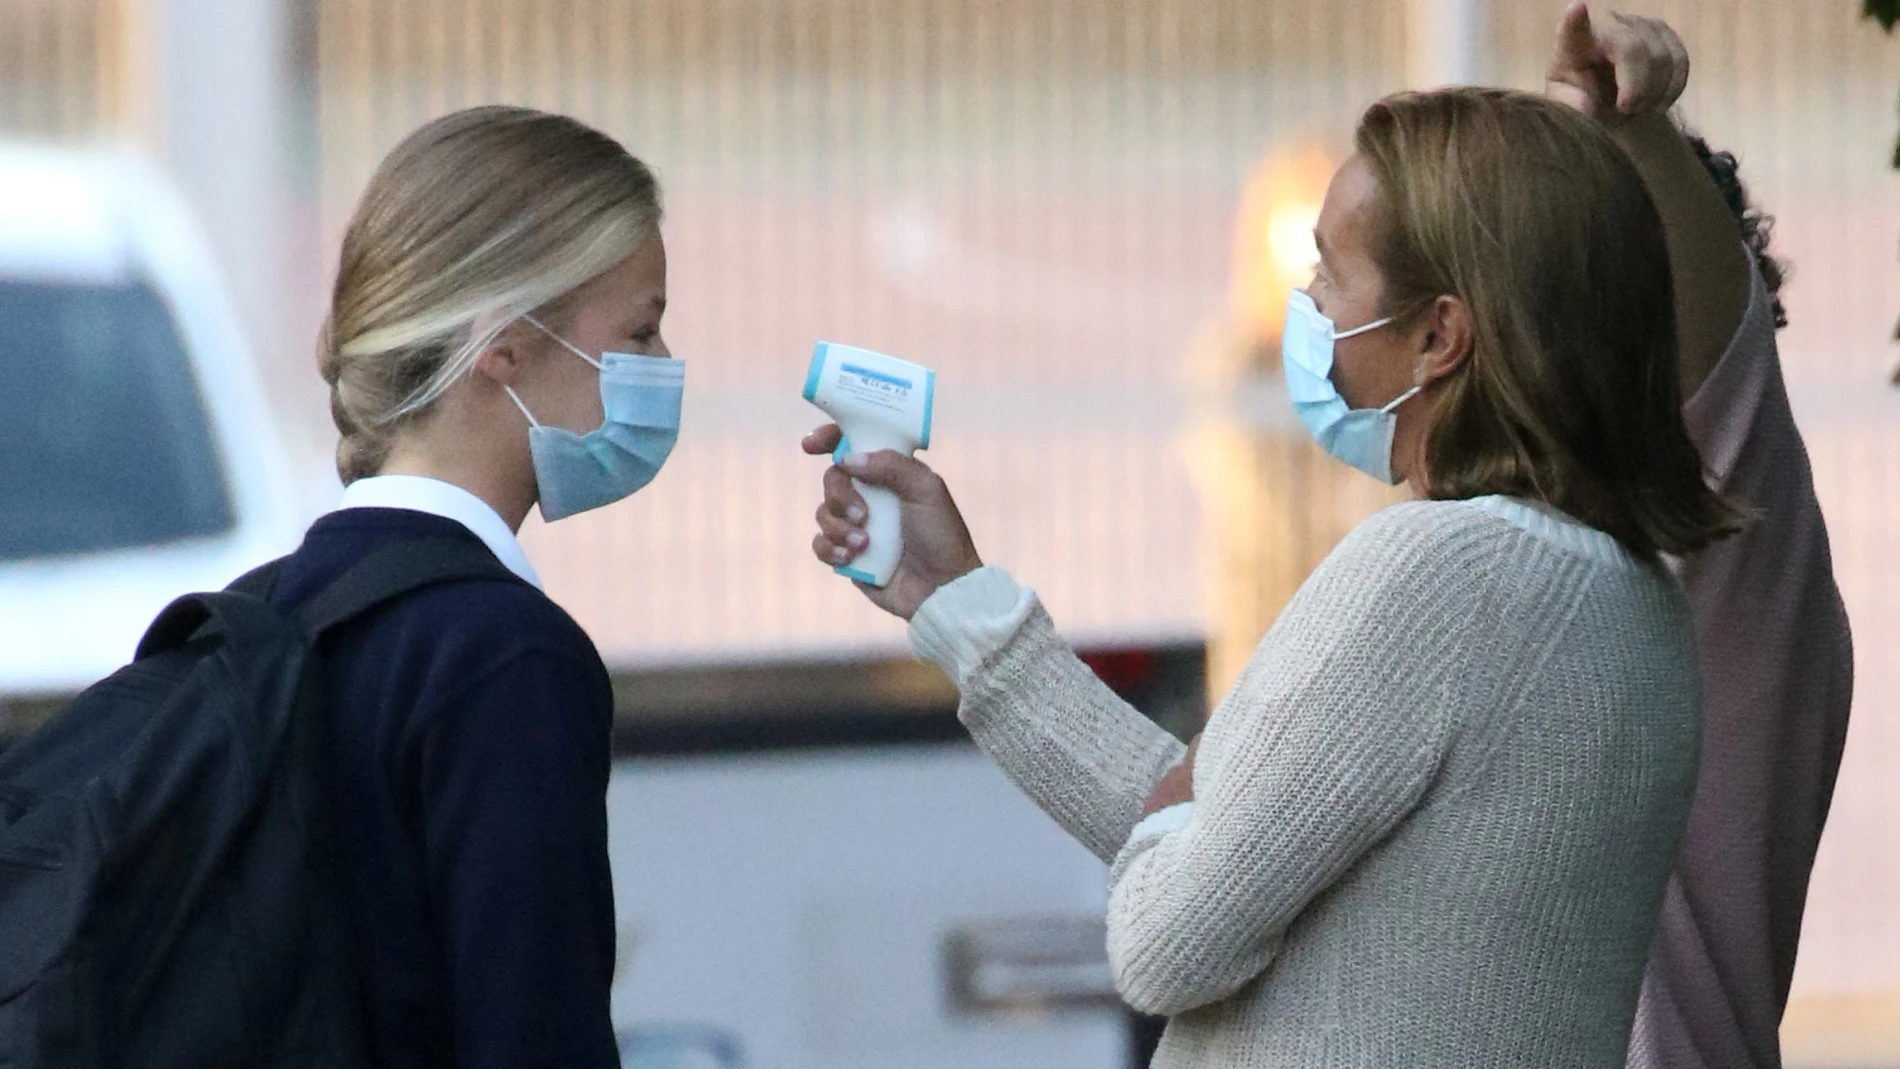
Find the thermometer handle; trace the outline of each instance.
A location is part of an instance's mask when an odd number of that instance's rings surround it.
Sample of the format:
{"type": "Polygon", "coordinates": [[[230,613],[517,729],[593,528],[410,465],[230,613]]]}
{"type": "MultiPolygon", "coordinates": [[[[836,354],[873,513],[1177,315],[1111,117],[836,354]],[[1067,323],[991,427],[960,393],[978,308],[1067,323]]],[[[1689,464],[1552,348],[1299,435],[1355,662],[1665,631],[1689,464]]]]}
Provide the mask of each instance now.
{"type": "Polygon", "coordinates": [[[869,540],[868,548],[849,564],[838,568],[839,572],[855,580],[880,588],[888,585],[902,556],[901,503],[894,491],[853,480],[854,487],[864,499],[867,512],[864,528],[869,540]]]}

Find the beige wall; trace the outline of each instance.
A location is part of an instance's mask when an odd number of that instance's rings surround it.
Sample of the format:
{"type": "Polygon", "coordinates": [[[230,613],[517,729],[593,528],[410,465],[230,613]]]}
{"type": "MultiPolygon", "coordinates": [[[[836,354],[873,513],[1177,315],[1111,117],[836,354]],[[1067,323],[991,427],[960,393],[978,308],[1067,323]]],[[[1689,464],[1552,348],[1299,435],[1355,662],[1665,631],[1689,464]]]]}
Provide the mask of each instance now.
{"type": "Polygon", "coordinates": [[[116,44],[114,10],[103,3],[84,0],[6,0],[0,3],[0,133],[50,140],[88,139],[111,121],[112,78],[117,68],[110,58],[116,44]]]}

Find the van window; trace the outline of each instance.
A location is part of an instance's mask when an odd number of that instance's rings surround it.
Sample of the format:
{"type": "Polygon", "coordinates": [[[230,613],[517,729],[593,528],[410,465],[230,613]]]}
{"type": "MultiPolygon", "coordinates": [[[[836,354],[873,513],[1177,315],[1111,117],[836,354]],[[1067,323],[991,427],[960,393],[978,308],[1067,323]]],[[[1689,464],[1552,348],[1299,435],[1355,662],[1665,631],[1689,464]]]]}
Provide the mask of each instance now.
{"type": "Polygon", "coordinates": [[[226,532],[234,526],[234,515],[196,379],[164,300],[147,285],[104,286],[0,279],[0,562],[161,544],[226,532]]]}

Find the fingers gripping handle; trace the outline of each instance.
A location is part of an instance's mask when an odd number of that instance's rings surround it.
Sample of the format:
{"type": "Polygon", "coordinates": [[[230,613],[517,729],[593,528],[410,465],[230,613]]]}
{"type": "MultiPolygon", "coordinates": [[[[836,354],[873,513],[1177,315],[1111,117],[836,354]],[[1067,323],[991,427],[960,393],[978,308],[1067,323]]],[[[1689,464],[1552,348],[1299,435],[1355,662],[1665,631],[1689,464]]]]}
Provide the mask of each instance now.
{"type": "Polygon", "coordinates": [[[854,486],[863,498],[867,512],[865,531],[868,537],[868,546],[854,561],[836,569],[839,574],[881,589],[888,585],[902,556],[901,501],[893,491],[854,480],[854,486]]]}

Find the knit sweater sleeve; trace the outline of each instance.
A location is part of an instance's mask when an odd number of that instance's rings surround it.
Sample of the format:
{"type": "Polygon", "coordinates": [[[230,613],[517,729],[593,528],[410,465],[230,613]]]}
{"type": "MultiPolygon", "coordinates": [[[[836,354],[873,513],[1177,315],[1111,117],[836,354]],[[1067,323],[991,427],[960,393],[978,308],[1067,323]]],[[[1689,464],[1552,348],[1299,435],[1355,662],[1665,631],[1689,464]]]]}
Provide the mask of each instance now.
{"type": "Polygon", "coordinates": [[[911,636],[919,655],[943,668],[962,689],[959,715],[977,743],[1021,789],[1073,837],[1105,861],[1113,859],[1139,818],[1142,803],[1167,770],[1180,761],[1186,748],[1105,686],[1056,633],[1052,621],[1031,592],[1020,587],[1001,569],[984,568],[946,586],[925,602],[912,621],[911,636]]]}
{"type": "Polygon", "coordinates": [[[985,748],[1034,799],[1097,852],[1116,835],[1108,921],[1110,962],[1123,997],[1139,1011],[1172,1015],[1220,1000],[1262,973],[1300,912],[1411,812],[1433,780],[1449,742],[1462,650],[1484,645],[1477,560],[1499,547],[1441,509],[1402,505],[1360,525],[1303,587],[1207,726],[1194,771],[1195,802],[1179,829],[1126,840],[1146,791],[1181,753],[1178,746],[1093,681],[1051,631],[1045,614],[1033,607],[1014,634],[964,681],[964,718],[985,748]]]}

